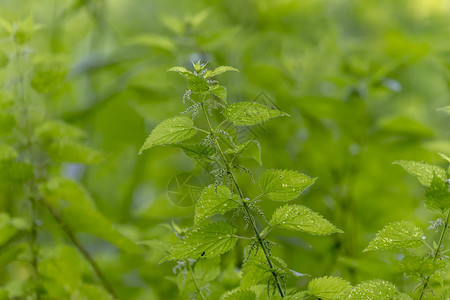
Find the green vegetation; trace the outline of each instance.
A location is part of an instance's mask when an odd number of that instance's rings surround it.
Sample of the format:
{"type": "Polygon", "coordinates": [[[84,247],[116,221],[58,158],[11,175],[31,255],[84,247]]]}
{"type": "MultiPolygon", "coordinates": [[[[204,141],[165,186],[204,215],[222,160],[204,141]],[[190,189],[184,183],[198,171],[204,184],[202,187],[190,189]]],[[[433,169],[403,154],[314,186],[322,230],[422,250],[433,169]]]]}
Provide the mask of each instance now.
{"type": "Polygon", "coordinates": [[[3,0],[0,6],[0,299],[240,299],[253,300],[276,299],[401,299],[450,299],[450,275],[448,271],[450,199],[450,42],[450,14],[446,0],[316,1],[207,1],[3,0]]]}

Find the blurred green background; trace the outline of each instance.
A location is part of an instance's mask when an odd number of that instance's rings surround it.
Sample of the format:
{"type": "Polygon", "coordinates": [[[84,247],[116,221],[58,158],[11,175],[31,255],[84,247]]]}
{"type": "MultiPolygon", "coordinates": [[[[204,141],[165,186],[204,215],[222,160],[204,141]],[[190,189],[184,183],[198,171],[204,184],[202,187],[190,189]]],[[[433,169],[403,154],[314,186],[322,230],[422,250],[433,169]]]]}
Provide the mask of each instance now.
{"type": "MultiPolygon", "coordinates": [[[[269,102],[292,115],[266,123],[255,132],[261,143],[264,168],[295,169],[318,178],[316,184],[297,201],[319,212],[346,233],[327,237],[315,237],[279,230],[273,239],[282,245],[273,252],[286,261],[290,269],[310,276],[289,279],[288,286],[302,289],[312,277],[331,275],[341,276],[353,283],[375,278],[391,280],[402,290],[410,292],[415,285],[400,274],[398,253],[361,253],[374,234],[388,222],[406,219],[425,227],[435,217],[425,210],[422,199],[424,191],[415,180],[392,162],[401,158],[445,165],[436,153],[450,154],[450,116],[436,109],[450,104],[450,1],[441,0],[303,0],[196,1],[100,0],[0,0],[0,78],[6,90],[10,81],[13,48],[9,42],[5,22],[24,28],[26,64],[31,66],[30,107],[40,107],[33,111],[39,120],[58,118],[87,132],[86,143],[101,152],[101,159],[95,164],[64,162],[49,166],[49,174],[60,174],[82,182],[98,209],[128,241],[157,240],[176,242],[176,238],[168,225],[173,221],[181,227],[192,226],[193,207],[177,207],[168,198],[167,187],[173,176],[187,172],[201,173],[199,167],[176,149],[156,148],[137,156],[138,150],[153,127],[161,121],[186,109],[182,99],[187,84],[184,79],[166,70],[175,65],[190,67],[192,61],[207,61],[210,68],[228,64],[241,72],[223,75],[220,82],[228,88],[228,102],[248,100],[269,102]]],[[[102,267],[122,299],[187,299],[188,295],[179,293],[173,262],[158,264],[163,254],[157,249],[147,247],[133,251],[90,234],[79,232],[79,237],[102,267]]],[[[27,298],[27,281],[33,279],[28,266],[9,258],[11,246],[0,247],[0,286],[19,299],[27,298]]],[[[51,217],[42,209],[39,213],[40,227],[37,240],[43,252],[57,248],[79,257],[51,217]]],[[[234,251],[222,256],[223,273],[210,285],[211,299],[217,299],[226,290],[238,286],[242,252],[234,251]]],[[[23,193],[1,186],[0,207],[12,217],[21,216],[23,209],[23,193]]],[[[96,280],[88,266],[78,257],[83,282],[95,284],[96,280]]],[[[242,181],[247,194],[257,194],[257,188],[248,180],[242,181]]],[[[262,208],[269,216],[276,206],[262,201],[262,208]]],[[[52,299],[66,299],[63,292],[56,292],[52,299]]],[[[258,175],[263,169],[255,164],[254,169],[258,175]]]]}

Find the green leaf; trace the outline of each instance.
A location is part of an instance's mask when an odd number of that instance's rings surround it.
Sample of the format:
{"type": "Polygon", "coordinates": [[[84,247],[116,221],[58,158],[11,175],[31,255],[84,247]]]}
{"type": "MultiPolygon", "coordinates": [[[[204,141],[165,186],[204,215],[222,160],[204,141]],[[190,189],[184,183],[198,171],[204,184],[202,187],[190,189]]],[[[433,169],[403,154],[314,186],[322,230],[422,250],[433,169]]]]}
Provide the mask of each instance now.
{"type": "Polygon", "coordinates": [[[225,153],[230,154],[237,154],[242,157],[246,157],[254,159],[256,161],[261,165],[262,164],[261,157],[261,148],[259,142],[255,140],[248,140],[234,148],[230,148],[225,151],[225,153]]]}
{"type": "Polygon", "coordinates": [[[218,186],[210,185],[203,189],[201,193],[200,198],[196,204],[195,209],[195,213],[194,220],[196,224],[197,224],[211,216],[215,214],[224,214],[229,211],[237,207],[238,207],[237,199],[232,194],[228,187],[224,186],[218,186]]]}
{"type": "Polygon", "coordinates": [[[36,128],[34,133],[41,141],[45,143],[49,143],[53,141],[58,141],[62,139],[79,139],[85,137],[85,132],[80,129],[65,122],[58,120],[51,120],[45,122],[36,128]]]}
{"type": "Polygon", "coordinates": [[[2,246],[6,243],[13,237],[15,236],[17,232],[17,228],[12,224],[11,219],[9,215],[1,211],[0,216],[0,246],[2,246]]]}
{"type": "Polygon", "coordinates": [[[423,245],[422,240],[424,234],[422,230],[409,221],[398,221],[387,225],[376,235],[375,239],[370,242],[367,248],[363,250],[363,252],[375,250],[403,249],[406,248],[415,248],[419,247],[423,245]]]}
{"type": "Polygon", "coordinates": [[[114,244],[118,247],[129,252],[141,252],[140,247],[120,233],[106,217],[97,210],[90,196],[84,188],[76,182],[63,178],[53,178],[48,183],[41,186],[41,191],[46,201],[56,209],[68,225],[73,231],[89,233],[106,240],[114,244]]]}
{"type": "Polygon", "coordinates": [[[450,163],[450,157],[442,153],[438,153],[439,156],[443,159],[450,163]]]}
{"type": "Polygon", "coordinates": [[[195,229],[188,234],[185,239],[181,241],[170,250],[170,254],[161,261],[174,260],[197,259],[202,257],[209,258],[220,255],[232,249],[234,246],[238,238],[235,234],[237,229],[231,224],[224,222],[218,222],[206,224],[195,229]]]}
{"type": "Polygon", "coordinates": [[[191,75],[194,76],[195,76],[192,72],[187,69],[183,67],[176,66],[171,68],[168,71],[172,72],[176,72],[185,77],[188,79],[189,79],[191,75]]]}
{"type": "Polygon", "coordinates": [[[247,289],[242,289],[238,288],[238,289],[233,290],[225,293],[221,298],[221,300],[254,300],[256,299],[256,295],[254,291],[247,289]]]}
{"type": "Polygon", "coordinates": [[[210,282],[216,279],[220,274],[221,269],[220,266],[220,257],[214,257],[210,259],[203,259],[199,260],[195,263],[194,272],[196,279],[205,282],[210,282]]]}
{"type": "Polygon", "coordinates": [[[316,178],[312,178],[307,175],[298,172],[293,170],[279,170],[274,169],[270,170],[267,170],[262,176],[260,180],[260,186],[265,195],[271,199],[275,201],[283,201],[285,202],[293,200],[299,196],[305,190],[315,182],[316,178]]]}
{"type": "Polygon", "coordinates": [[[113,297],[103,288],[98,286],[86,284],[82,284],[71,296],[70,300],[89,300],[93,299],[98,300],[113,300],[113,297]]]}
{"type": "Polygon", "coordinates": [[[56,162],[71,162],[76,163],[95,164],[101,161],[101,156],[100,152],[88,146],[83,143],[70,140],[63,140],[52,143],[46,147],[47,152],[50,157],[56,162]]]}
{"type": "Polygon", "coordinates": [[[262,251],[257,251],[256,255],[252,255],[244,264],[242,270],[242,277],[239,285],[243,288],[249,288],[261,282],[266,282],[270,279],[272,275],[269,270],[268,266],[262,251]]]}
{"type": "Polygon", "coordinates": [[[449,183],[440,179],[435,175],[432,180],[431,185],[427,188],[425,196],[426,196],[425,205],[426,203],[427,208],[432,209],[436,209],[444,212],[450,208],[450,198],[449,183]]]}
{"type": "Polygon", "coordinates": [[[240,102],[229,105],[224,112],[224,116],[235,125],[255,125],[276,117],[289,116],[288,114],[280,111],[255,102],[240,102]]]}
{"type": "Polygon", "coordinates": [[[196,144],[176,144],[170,145],[176,147],[181,148],[186,155],[191,158],[197,160],[204,160],[215,154],[215,151],[213,147],[206,145],[198,143],[196,144]]]}
{"type": "Polygon", "coordinates": [[[416,176],[422,185],[426,186],[430,186],[434,175],[438,176],[440,179],[445,180],[446,178],[446,174],[445,170],[437,166],[430,165],[422,162],[410,161],[401,160],[399,161],[395,161],[394,164],[397,164],[403,167],[406,171],[412,175],[416,176]]]}
{"type": "Polygon", "coordinates": [[[0,161],[8,161],[16,159],[18,155],[17,151],[11,146],[6,144],[0,144],[0,161]]]}
{"type": "Polygon", "coordinates": [[[363,282],[355,287],[347,293],[348,294],[341,299],[373,300],[404,300],[411,299],[410,297],[404,294],[400,293],[397,289],[395,285],[387,281],[377,279],[363,282]]]}
{"type": "Polygon", "coordinates": [[[209,92],[212,93],[221,99],[225,103],[227,103],[227,91],[225,87],[220,85],[214,85],[209,87],[209,92]]]}
{"type": "Polygon", "coordinates": [[[204,76],[205,79],[208,78],[216,76],[229,71],[237,71],[238,73],[238,70],[232,67],[228,66],[220,66],[215,69],[211,71],[211,70],[206,71],[206,72],[204,76]]]}
{"type": "Polygon", "coordinates": [[[303,231],[315,235],[327,235],[338,232],[342,233],[343,231],[337,228],[319,214],[304,206],[300,205],[286,205],[278,208],[274,213],[270,222],[273,227],[278,227],[290,230],[303,231]]]}
{"type": "Polygon", "coordinates": [[[436,273],[445,271],[446,266],[446,262],[441,260],[434,260],[430,257],[424,256],[419,256],[412,254],[408,253],[404,257],[400,266],[401,271],[405,273],[406,275],[411,276],[416,276],[420,278],[424,278],[427,276],[431,276],[436,273]]]}
{"type": "Polygon", "coordinates": [[[76,290],[81,281],[82,269],[81,260],[77,251],[73,248],[66,246],[64,246],[57,249],[57,251],[50,257],[39,262],[39,271],[42,277],[45,278],[44,284],[47,290],[53,291],[54,296],[67,293],[70,294],[76,290]]]}
{"type": "Polygon", "coordinates": [[[324,300],[337,300],[342,299],[343,293],[351,289],[351,283],[341,278],[335,277],[329,277],[324,277],[316,278],[310,281],[308,285],[308,288],[311,294],[317,298],[324,300]]]}
{"type": "Polygon", "coordinates": [[[139,153],[154,146],[167,144],[178,143],[188,139],[194,136],[197,131],[191,118],[184,117],[178,116],[166,120],[157,125],[146,140],[144,144],[140,149],[139,153]]]}

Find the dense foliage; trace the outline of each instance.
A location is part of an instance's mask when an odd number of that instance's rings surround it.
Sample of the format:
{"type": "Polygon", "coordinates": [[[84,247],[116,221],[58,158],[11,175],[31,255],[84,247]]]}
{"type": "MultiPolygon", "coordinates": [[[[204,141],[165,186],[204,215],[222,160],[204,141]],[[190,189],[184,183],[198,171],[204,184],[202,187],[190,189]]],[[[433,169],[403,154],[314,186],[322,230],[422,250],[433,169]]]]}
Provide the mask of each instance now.
{"type": "Polygon", "coordinates": [[[431,0],[331,1],[326,0],[210,1],[2,0],[0,8],[0,299],[306,299],[450,299],[450,276],[448,270],[450,198],[449,6],[446,1],[431,0]]]}

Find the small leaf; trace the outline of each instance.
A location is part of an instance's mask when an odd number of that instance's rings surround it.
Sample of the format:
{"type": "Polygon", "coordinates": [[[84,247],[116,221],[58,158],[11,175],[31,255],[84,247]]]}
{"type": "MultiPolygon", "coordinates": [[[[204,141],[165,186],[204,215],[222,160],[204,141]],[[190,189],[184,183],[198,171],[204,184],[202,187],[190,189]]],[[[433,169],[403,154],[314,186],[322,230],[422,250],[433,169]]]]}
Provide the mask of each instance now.
{"type": "Polygon", "coordinates": [[[375,239],[370,242],[367,248],[363,250],[363,252],[375,250],[403,249],[406,248],[416,248],[422,246],[422,239],[424,235],[423,231],[419,228],[409,221],[398,221],[387,225],[376,235],[375,239]]]}
{"type": "Polygon", "coordinates": [[[226,108],[224,112],[224,116],[235,125],[254,125],[268,120],[277,117],[285,116],[289,116],[288,114],[280,111],[255,102],[239,102],[230,105],[226,108]]]}
{"type": "Polygon", "coordinates": [[[214,185],[210,185],[203,189],[200,198],[197,203],[195,209],[195,213],[194,220],[196,224],[217,213],[223,214],[239,206],[238,205],[237,200],[233,196],[231,192],[228,187],[224,186],[220,186],[216,187],[214,185]]]}
{"type": "Polygon", "coordinates": [[[426,193],[426,198],[425,203],[428,209],[436,209],[444,212],[450,208],[450,198],[449,183],[440,179],[435,175],[432,180],[431,185],[427,188],[426,193]]]}
{"type": "Polygon", "coordinates": [[[206,145],[198,143],[196,144],[176,144],[170,145],[176,147],[181,148],[186,155],[191,158],[197,160],[202,160],[207,159],[214,154],[215,154],[215,151],[213,147],[206,145]]]}
{"type": "Polygon", "coordinates": [[[197,228],[190,232],[185,239],[181,241],[170,250],[170,254],[161,261],[172,260],[198,259],[202,257],[209,258],[220,255],[232,249],[234,246],[238,238],[235,234],[237,229],[231,224],[224,222],[217,222],[215,223],[210,223],[197,228]]]}
{"type": "Polygon", "coordinates": [[[437,166],[430,165],[425,163],[412,161],[401,160],[399,161],[395,161],[394,164],[397,164],[403,167],[406,171],[412,175],[416,176],[422,185],[426,186],[430,186],[435,173],[440,179],[445,180],[446,178],[446,174],[445,170],[437,166]]]}
{"type": "Polygon", "coordinates": [[[216,76],[229,71],[237,71],[238,73],[238,70],[232,67],[228,66],[219,66],[219,67],[211,71],[212,70],[208,70],[205,74],[204,77],[205,79],[208,78],[216,76]]]}
{"type": "Polygon", "coordinates": [[[335,277],[324,277],[316,278],[309,282],[308,287],[311,294],[315,297],[319,299],[326,300],[337,300],[342,299],[342,294],[347,291],[351,289],[351,283],[341,278],[335,277]]]}
{"type": "Polygon", "coordinates": [[[221,99],[225,103],[227,103],[227,91],[225,87],[220,85],[214,85],[209,87],[209,92],[212,93],[221,99]]]}
{"type": "Polygon", "coordinates": [[[450,157],[442,153],[438,153],[439,156],[443,159],[450,163],[450,157]]]}
{"type": "Polygon", "coordinates": [[[286,205],[278,208],[274,213],[270,222],[273,227],[278,227],[290,230],[303,231],[315,235],[327,235],[337,232],[342,233],[343,231],[337,228],[319,214],[304,206],[298,205],[286,205]]]}
{"type": "Polygon", "coordinates": [[[158,145],[163,145],[167,144],[178,143],[188,139],[194,136],[197,131],[194,126],[194,122],[190,118],[177,116],[166,120],[157,125],[146,140],[144,144],[140,149],[140,153],[145,150],[158,145]]]}
{"type": "Polygon", "coordinates": [[[316,178],[312,178],[304,174],[291,170],[279,170],[273,169],[271,170],[267,170],[262,176],[260,180],[260,186],[265,195],[272,200],[277,201],[290,201],[296,198],[305,190],[315,182],[316,178]]]}
{"type": "Polygon", "coordinates": [[[184,76],[191,75],[195,75],[192,72],[187,69],[183,67],[182,67],[177,66],[173,67],[166,71],[171,72],[176,72],[184,76]]]}
{"type": "Polygon", "coordinates": [[[258,162],[261,166],[262,163],[261,158],[261,148],[259,142],[255,140],[248,140],[234,148],[234,149],[230,148],[225,151],[228,154],[237,154],[242,157],[246,157],[251,158],[258,162]]]}

